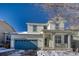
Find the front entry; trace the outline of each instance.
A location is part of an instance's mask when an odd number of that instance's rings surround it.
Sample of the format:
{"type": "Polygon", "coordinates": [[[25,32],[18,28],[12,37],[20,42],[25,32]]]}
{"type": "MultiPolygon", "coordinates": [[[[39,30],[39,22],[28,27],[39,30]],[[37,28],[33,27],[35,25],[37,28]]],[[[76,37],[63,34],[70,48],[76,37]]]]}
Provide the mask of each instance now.
{"type": "Polygon", "coordinates": [[[44,46],[47,47],[49,47],[49,39],[45,38],[44,42],[44,46]]]}

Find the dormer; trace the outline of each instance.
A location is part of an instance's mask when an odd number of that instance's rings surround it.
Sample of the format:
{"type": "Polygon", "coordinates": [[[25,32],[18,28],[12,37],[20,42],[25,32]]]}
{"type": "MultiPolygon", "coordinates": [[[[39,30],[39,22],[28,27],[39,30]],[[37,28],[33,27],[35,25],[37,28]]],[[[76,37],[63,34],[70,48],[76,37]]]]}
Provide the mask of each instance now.
{"type": "Polygon", "coordinates": [[[53,19],[53,20],[55,24],[55,29],[60,30],[64,30],[64,21],[63,17],[59,16],[58,16],[53,19]]]}
{"type": "Polygon", "coordinates": [[[48,23],[48,28],[47,26],[48,30],[55,30],[55,25],[53,21],[54,20],[49,20],[48,23]]]}
{"type": "Polygon", "coordinates": [[[64,30],[64,21],[63,17],[57,16],[48,21],[48,30],[57,30],[55,29],[60,30],[64,30]]]}

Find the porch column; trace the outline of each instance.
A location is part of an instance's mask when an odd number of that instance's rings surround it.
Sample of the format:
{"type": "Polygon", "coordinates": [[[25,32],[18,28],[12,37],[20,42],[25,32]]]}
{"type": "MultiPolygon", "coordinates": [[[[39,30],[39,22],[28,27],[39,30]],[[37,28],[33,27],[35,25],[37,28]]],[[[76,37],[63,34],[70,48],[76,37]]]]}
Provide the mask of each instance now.
{"type": "Polygon", "coordinates": [[[68,35],[68,48],[71,48],[71,37],[72,36],[68,35]]]}
{"type": "Polygon", "coordinates": [[[49,41],[49,47],[52,48],[52,47],[53,43],[52,45],[53,40],[52,36],[53,36],[51,32],[51,39],[49,41]]]}
{"type": "Polygon", "coordinates": [[[44,45],[45,41],[44,43],[45,37],[45,33],[43,33],[43,37],[42,44],[42,50],[44,47],[44,45]]]}
{"type": "Polygon", "coordinates": [[[11,38],[11,41],[10,48],[14,48],[14,43],[15,45],[14,41],[14,38],[11,38]]]}
{"type": "Polygon", "coordinates": [[[55,35],[53,35],[52,38],[52,47],[54,50],[55,46],[55,35]]]}
{"type": "Polygon", "coordinates": [[[64,35],[61,35],[61,44],[64,44],[64,35]]]}

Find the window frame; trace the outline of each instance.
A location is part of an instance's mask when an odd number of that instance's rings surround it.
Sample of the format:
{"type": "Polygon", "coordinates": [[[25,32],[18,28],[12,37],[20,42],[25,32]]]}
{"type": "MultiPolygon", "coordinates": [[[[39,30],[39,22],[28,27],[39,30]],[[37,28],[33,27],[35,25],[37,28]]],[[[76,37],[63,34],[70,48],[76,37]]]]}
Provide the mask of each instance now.
{"type": "Polygon", "coordinates": [[[55,29],[59,29],[59,23],[56,23],[55,25],[55,29]]]}
{"type": "Polygon", "coordinates": [[[47,29],[47,25],[46,27],[44,24],[43,29],[47,29]]]}
{"type": "Polygon", "coordinates": [[[56,35],[55,38],[55,43],[60,44],[61,44],[61,35],[56,35]]]}
{"type": "Polygon", "coordinates": [[[33,32],[37,32],[37,25],[33,25],[33,32]]]}

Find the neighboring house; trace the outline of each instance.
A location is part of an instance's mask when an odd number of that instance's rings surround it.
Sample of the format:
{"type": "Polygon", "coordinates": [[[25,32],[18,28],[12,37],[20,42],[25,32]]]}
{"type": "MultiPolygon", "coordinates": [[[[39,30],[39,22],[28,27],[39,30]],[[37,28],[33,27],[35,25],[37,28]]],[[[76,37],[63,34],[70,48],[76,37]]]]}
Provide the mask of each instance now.
{"type": "Polygon", "coordinates": [[[5,45],[10,44],[10,39],[7,44],[7,38],[11,38],[7,36],[11,36],[8,34],[16,31],[9,25],[9,24],[4,21],[0,20],[0,47],[3,47],[5,45]]]}
{"type": "Polygon", "coordinates": [[[78,37],[79,30],[77,29],[73,30],[75,29],[65,29],[64,25],[65,19],[64,21],[63,17],[58,16],[56,17],[55,17],[50,20],[49,19],[47,23],[27,23],[27,30],[29,31],[25,32],[20,32],[12,33],[11,36],[11,48],[20,49],[27,49],[25,50],[30,49],[48,49],[46,48],[51,49],[61,49],[59,48],[65,49],[69,49],[73,47],[79,48],[79,44],[78,44],[79,42],[76,40],[79,40],[79,39],[77,39],[79,36],[78,37]],[[76,43],[77,41],[78,43],[76,43]]]}

